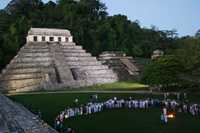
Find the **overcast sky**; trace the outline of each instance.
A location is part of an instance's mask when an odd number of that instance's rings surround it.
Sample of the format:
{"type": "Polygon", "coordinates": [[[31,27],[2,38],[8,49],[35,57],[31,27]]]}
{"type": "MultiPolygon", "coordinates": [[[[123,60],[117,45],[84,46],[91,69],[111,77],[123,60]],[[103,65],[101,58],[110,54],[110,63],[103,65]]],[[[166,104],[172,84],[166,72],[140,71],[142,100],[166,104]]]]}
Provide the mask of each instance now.
{"type": "MultiPolygon", "coordinates": [[[[149,27],[152,25],[158,26],[157,27],[162,30],[177,29],[180,36],[189,35],[194,35],[197,30],[200,29],[200,0],[101,0],[107,5],[109,14],[111,15],[118,14],[122,14],[127,15],[129,19],[133,21],[138,20],[140,21],[141,26],[149,27]]],[[[10,0],[0,0],[0,7],[1,9],[5,7],[10,0]]],[[[44,0],[46,2],[50,0],[44,0]]]]}

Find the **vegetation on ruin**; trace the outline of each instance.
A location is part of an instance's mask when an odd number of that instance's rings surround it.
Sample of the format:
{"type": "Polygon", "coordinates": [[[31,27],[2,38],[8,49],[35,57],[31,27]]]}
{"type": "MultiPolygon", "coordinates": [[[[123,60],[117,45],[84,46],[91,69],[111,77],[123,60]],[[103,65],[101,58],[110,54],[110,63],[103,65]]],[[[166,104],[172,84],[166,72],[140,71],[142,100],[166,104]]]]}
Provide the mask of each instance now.
{"type": "MultiPolygon", "coordinates": [[[[65,126],[70,126],[75,129],[76,132],[81,133],[92,133],[113,132],[118,133],[127,132],[134,131],[132,132],[151,133],[156,133],[160,132],[167,133],[178,133],[176,132],[187,133],[193,131],[199,131],[200,129],[199,124],[200,120],[191,116],[191,115],[179,113],[175,119],[169,121],[167,125],[163,126],[160,121],[160,117],[161,109],[152,109],[147,111],[122,109],[118,109],[120,110],[107,111],[89,116],[83,116],[75,118],[70,119],[66,121],[65,126]]],[[[90,96],[95,93],[80,93],[76,94],[64,93],[62,94],[52,94],[22,95],[12,96],[11,98],[16,101],[23,104],[35,113],[39,110],[42,112],[42,118],[46,121],[53,126],[54,119],[59,112],[63,110],[68,106],[74,106],[74,99],[78,98],[80,105],[85,103],[90,100],[90,96]]],[[[164,97],[161,95],[139,94],[132,94],[98,94],[99,101],[103,101],[115,96],[121,98],[128,99],[130,96],[136,99],[142,98],[146,98],[150,97],[159,99],[164,97]]],[[[188,94],[189,101],[200,103],[200,94],[188,94]]],[[[171,96],[171,98],[176,98],[175,96],[171,96]]]]}

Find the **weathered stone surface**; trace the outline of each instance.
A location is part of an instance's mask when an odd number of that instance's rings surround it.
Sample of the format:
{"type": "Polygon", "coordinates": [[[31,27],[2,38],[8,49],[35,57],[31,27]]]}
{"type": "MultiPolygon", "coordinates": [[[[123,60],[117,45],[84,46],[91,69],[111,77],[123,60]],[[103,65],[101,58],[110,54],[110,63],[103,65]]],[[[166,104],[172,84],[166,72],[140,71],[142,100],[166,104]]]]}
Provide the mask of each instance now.
{"type": "Polygon", "coordinates": [[[65,53],[63,54],[67,57],[91,57],[91,54],[90,53],[78,52],[68,51],[64,51],[65,53]]]}
{"type": "Polygon", "coordinates": [[[122,52],[118,51],[105,51],[107,52],[103,52],[99,57],[99,59],[104,65],[108,65],[115,73],[117,73],[119,79],[122,80],[127,80],[138,79],[138,78],[140,74],[140,69],[139,65],[132,57],[126,56],[126,54],[122,52]]]}
{"type": "MultiPolygon", "coordinates": [[[[1,88],[0,91],[7,92],[35,91],[42,90],[40,89],[48,90],[64,88],[70,87],[71,88],[80,87],[97,84],[106,83],[111,83],[117,81],[118,79],[117,75],[105,65],[98,61],[96,57],[92,57],[91,54],[86,52],[81,46],[77,46],[75,43],[71,42],[42,42],[41,40],[38,42],[32,42],[33,38],[29,36],[27,44],[22,47],[19,52],[10,63],[6,67],[2,72],[2,75],[0,79],[0,84],[1,88]]],[[[38,31],[40,34],[47,30],[45,29],[43,30],[39,29],[41,32],[38,31]]],[[[30,33],[37,33],[36,29],[33,30],[35,31],[30,33]]],[[[55,31],[49,30],[53,33],[55,31]]],[[[50,34],[49,32],[44,34],[50,34]]]]}
{"type": "Polygon", "coordinates": [[[164,53],[162,50],[156,49],[158,50],[153,51],[151,58],[153,60],[157,59],[165,54],[164,53]]]}
{"type": "Polygon", "coordinates": [[[21,105],[13,102],[9,99],[1,94],[0,95],[0,133],[57,133],[57,131],[56,131],[48,125],[41,120],[35,115],[30,112],[25,108],[21,105]]]}

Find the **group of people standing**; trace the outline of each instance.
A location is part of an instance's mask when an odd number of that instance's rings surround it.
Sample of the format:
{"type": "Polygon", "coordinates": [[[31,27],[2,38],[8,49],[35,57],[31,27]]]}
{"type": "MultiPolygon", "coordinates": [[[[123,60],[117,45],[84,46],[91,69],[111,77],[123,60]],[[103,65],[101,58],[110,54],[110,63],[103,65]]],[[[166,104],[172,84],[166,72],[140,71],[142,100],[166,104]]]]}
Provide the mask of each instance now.
{"type": "MultiPolygon", "coordinates": [[[[78,106],[78,99],[74,100],[75,107],[69,107],[59,113],[55,120],[55,127],[58,131],[59,130],[63,128],[63,124],[65,120],[74,117],[85,115],[89,115],[104,111],[110,109],[128,108],[129,109],[142,109],[146,110],[146,109],[154,107],[161,108],[162,110],[161,120],[164,124],[168,122],[168,116],[169,116],[168,112],[174,112],[170,116],[177,112],[183,112],[192,114],[193,116],[200,117],[200,105],[196,104],[190,104],[184,101],[185,102],[178,100],[171,100],[167,98],[164,93],[164,99],[162,100],[149,98],[143,99],[134,99],[131,97],[125,100],[126,99],[119,99],[115,97],[104,102],[98,102],[98,95],[94,95],[91,97],[91,101],[87,103],[84,105],[78,106]]],[[[69,130],[72,131],[74,130],[69,130]]]]}
{"type": "Polygon", "coordinates": [[[182,93],[177,93],[175,94],[177,98],[175,99],[177,100],[170,100],[169,97],[170,94],[168,93],[164,93],[164,100],[162,101],[163,105],[161,116],[161,120],[163,123],[167,123],[169,118],[174,118],[177,112],[180,113],[185,113],[190,114],[195,117],[199,117],[200,119],[200,104],[193,103],[189,103],[188,98],[187,100],[187,95],[186,93],[180,94],[182,93]]]}

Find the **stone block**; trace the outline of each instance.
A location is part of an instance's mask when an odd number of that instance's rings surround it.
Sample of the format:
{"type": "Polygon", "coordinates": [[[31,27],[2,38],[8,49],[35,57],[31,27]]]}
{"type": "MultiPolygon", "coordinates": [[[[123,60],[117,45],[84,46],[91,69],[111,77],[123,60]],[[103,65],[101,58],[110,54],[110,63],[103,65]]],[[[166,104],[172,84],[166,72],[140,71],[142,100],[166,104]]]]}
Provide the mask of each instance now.
{"type": "Polygon", "coordinates": [[[67,61],[67,64],[70,66],[77,66],[75,65],[80,66],[90,66],[95,65],[93,66],[97,65],[101,65],[101,63],[96,61],[97,62],[91,61],[86,61],[88,62],[84,61],[67,61]]]}
{"type": "Polygon", "coordinates": [[[67,57],[91,57],[91,54],[89,53],[64,53],[64,56],[67,57]]]}
{"type": "Polygon", "coordinates": [[[4,81],[11,80],[17,80],[20,79],[18,80],[27,79],[33,79],[42,78],[43,77],[41,73],[31,73],[27,74],[12,74],[4,76],[2,80],[4,81]]]}
{"type": "Polygon", "coordinates": [[[11,100],[1,94],[0,95],[0,122],[0,132],[3,133],[57,133],[57,131],[52,128],[48,125],[44,126],[42,122],[33,114],[20,104],[12,102],[11,100]]]}
{"type": "Polygon", "coordinates": [[[65,57],[65,60],[70,61],[83,61],[90,62],[88,61],[92,62],[95,61],[93,62],[97,62],[97,61],[96,57],[84,57],[80,56],[82,57],[65,57]]]}

